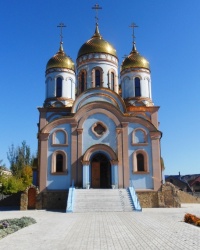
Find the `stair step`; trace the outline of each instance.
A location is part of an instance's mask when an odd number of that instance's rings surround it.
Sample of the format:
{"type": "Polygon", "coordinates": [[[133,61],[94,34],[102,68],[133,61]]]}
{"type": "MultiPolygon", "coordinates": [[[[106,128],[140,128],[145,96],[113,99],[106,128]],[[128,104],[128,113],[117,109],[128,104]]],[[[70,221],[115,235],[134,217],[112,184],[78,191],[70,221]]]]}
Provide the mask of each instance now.
{"type": "Polygon", "coordinates": [[[73,212],[108,212],[117,211],[121,212],[126,211],[133,211],[133,209],[129,195],[126,189],[76,189],[74,195],[74,207],[73,212]]]}

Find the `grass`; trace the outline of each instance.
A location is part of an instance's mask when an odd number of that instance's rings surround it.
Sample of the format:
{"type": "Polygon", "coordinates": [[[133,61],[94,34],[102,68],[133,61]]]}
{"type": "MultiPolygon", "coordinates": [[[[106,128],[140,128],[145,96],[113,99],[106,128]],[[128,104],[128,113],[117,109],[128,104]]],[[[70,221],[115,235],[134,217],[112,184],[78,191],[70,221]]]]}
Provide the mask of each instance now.
{"type": "Polygon", "coordinates": [[[13,233],[19,230],[32,224],[36,223],[35,219],[34,219],[30,217],[24,217],[20,218],[8,219],[0,220],[0,240],[8,235],[13,233]]]}

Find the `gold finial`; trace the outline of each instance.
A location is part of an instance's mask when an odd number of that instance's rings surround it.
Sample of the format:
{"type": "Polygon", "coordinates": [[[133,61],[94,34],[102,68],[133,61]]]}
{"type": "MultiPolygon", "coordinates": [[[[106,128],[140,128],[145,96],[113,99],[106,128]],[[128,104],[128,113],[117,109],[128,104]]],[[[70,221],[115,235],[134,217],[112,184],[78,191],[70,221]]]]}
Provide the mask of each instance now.
{"type": "Polygon", "coordinates": [[[136,38],[134,34],[134,29],[138,27],[135,23],[132,23],[129,27],[133,29],[132,36],[133,40],[132,44],[133,42],[133,46],[136,51],[135,42],[135,38],[136,38]]]}
{"type": "Polygon", "coordinates": [[[98,5],[100,4],[96,4],[91,8],[94,9],[96,12],[95,19],[97,24],[99,19],[98,16],[98,11],[102,9],[103,8],[98,5]]]}
{"type": "Polygon", "coordinates": [[[62,29],[67,26],[64,25],[64,23],[60,23],[57,27],[61,28],[60,29],[60,43],[62,44],[63,43],[62,38],[63,40],[63,36],[62,29]]]}

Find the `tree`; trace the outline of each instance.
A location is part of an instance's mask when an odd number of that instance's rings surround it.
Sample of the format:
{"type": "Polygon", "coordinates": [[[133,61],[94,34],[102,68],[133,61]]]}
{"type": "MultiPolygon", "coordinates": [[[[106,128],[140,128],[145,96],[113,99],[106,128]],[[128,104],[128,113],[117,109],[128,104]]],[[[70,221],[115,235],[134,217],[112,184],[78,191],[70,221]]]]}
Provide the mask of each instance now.
{"type": "Polygon", "coordinates": [[[24,186],[27,187],[31,185],[32,184],[33,172],[32,167],[31,167],[27,165],[23,167],[21,177],[23,181],[24,186]]]}
{"type": "Polygon", "coordinates": [[[17,192],[25,190],[25,185],[24,187],[23,180],[21,179],[19,179],[14,176],[9,176],[4,175],[0,176],[0,183],[2,184],[1,187],[1,192],[4,194],[8,194],[17,193],[17,192]]]}
{"type": "Polygon", "coordinates": [[[6,194],[11,194],[16,193],[20,191],[24,191],[26,188],[32,184],[32,167],[28,166],[24,166],[22,169],[21,173],[21,177],[4,174],[1,174],[0,177],[1,189],[1,193],[6,194]]]}
{"type": "Polygon", "coordinates": [[[30,147],[26,144],[26,141],[22,141],[22,145],[15,148],[13,144],[11,146],[7,154],[7,157],[10,163],[10,168],[14,176],[21,177],[22,173],[23,167],[29,165],[27,166],[32,166],[34,158],[34,157],[31,153],[30,147]]]}
{"type": "Polygon", "coordinates": [[[3,160],[0,160],[0,175],[2,175],[3,171],[6,170],[5,163],[4,165],[3,160]]]}

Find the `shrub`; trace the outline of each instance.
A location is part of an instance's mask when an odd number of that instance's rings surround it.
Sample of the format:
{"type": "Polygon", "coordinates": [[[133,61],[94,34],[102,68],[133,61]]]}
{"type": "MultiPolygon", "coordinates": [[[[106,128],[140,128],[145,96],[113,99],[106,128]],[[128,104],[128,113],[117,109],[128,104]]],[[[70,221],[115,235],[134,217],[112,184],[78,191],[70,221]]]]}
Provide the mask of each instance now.
{"type": "Polygon", "coordinates": [[[9,234],[13,233],[19,230],[20,229],[30,225],[36,223],[35,219],[28,217],[23,217],[19,219],[11,219],[1,220],[0,223],[0,239],[8,235],[9,234]]]}

